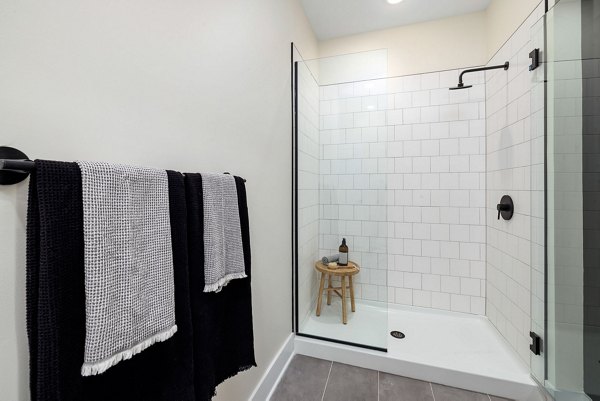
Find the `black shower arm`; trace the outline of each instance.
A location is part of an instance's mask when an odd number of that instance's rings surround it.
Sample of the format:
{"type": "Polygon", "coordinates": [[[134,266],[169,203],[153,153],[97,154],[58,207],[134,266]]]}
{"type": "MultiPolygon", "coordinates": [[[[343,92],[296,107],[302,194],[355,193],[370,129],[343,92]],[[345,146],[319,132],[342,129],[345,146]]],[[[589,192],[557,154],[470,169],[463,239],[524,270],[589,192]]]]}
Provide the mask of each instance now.
{"type": "Polygon", "coordinates": [[[508,61],[501,65],[500,65],[484,67],[469,69],[462,71],[460,75],[459,76],[459,86],[464,83],[463,82],[463,75],[467,73],[483,71],[490,70],[499,69],[501,68],[505,70],[508,70],[509,66],[509,62],[508,61]]]}

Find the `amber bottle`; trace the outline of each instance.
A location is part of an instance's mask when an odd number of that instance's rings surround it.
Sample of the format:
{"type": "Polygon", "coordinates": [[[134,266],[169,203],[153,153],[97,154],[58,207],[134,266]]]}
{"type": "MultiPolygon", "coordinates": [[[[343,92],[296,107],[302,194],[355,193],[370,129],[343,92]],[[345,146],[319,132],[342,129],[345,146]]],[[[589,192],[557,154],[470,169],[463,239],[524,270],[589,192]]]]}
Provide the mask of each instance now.
{"type": "Polygon", "coordinates": [[[339,248],[339,256],[338,265],[343,266],[347,266],[348,264],[348,247],[346,244],[346,240],[344,237],[339,248]]]}

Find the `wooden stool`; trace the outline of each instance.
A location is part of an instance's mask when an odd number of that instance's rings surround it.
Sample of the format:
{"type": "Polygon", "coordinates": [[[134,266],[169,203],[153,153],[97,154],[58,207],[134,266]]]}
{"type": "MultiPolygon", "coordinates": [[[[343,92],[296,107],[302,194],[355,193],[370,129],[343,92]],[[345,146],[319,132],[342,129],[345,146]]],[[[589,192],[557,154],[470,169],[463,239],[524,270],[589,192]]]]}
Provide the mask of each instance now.
{"type": "Polygon", "coordinates": [[[324,264],[320,261],[316,261],[315,266],[316,270],[321,273],[320,285],[318,294],[316,315],[320,317],[323,291],[327,290],[327,304],[331,306],[331,292],[333,291],[342,298],[342,319],[344,324],[347,324],[346,290],[348,288],[350,293],[351,307],[352,312],[355,312],[355,303],[353,283],[353,276],[357,274],[360,270],[359,266],[355,263],[351,261],[348,262],[348,266],[339,266],[332,268],[324,264]],[[332,276],[337,276],[341,278],[341,283],[340,287],[333,287],[332,282],[332,276]],[[327,278],[328,284],[327,288],[325,288],[325,279],[327,278]],[[348,287],[346,286],[346,278],[348,278],[348,287]]]}

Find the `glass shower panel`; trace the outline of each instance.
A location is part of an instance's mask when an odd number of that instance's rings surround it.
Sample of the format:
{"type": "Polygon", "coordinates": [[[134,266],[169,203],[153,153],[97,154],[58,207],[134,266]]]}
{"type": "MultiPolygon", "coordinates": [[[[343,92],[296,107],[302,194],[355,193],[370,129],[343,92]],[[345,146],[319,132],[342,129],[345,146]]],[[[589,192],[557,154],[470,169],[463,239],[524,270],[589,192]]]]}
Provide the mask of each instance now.
{"type": "MultiPolygon", "coordinates": [[[[532,71],[531,80],[530,106],[531,162],[530,178],[531,190],[531,220],[531,250],[531,332],[544,340],[545,334],[545,200],[544,194],[545,186],[544,164],[545,156],[545,64],[542,63],[532,71]]],[[[539,55],[542,60],[546,56],[545,41],[545,16],[533,24],[530,31],[531,37],[531,49],[538,49],[539,55]]],[[[539,383],[544,383],[545,377],[545,351],[542,346],[539,354],[531,353],[530,357],[531,373],[539,383]]]]}
{"type": "Polygon", "coordinates": [[[583,139],[582,143],[583,153],[582,157],[583,165],[583,315],[584,392],[595,401],[600,401],[600,208],[600,0],[587,0],[581,2],[582,28],[582,125],[583,139]]]}
{"type": "Polygon", "coordinates": [[[295,164],[296,238],[295,242],[296,254],[296,314],[302,322],[305,316],[309,316],[314,308],[314,303],[317,298],[317,274],[314,268],[315,261],[319,259],[319,114],[319,88],[314,75],[303,60],[294,61],[295,109],[295,164]]]}
{"type": "Polygon", "coordinates": [[[547,53],[548,57],[547,110],[547,251],[547,386],[559,401],[570,393],[583,393],[582,293],[583,273],[582,231],[583,227],[582,198],[582,182],[581,69],[581,1],[561,1],[547,14],[547,53]]]}
{"type": "Polygon", "coordinates": [[[546,15],[546,150],[545,154],[546,184],[546,324],[545,337],[546,387],[557,400],[600,400],[600,312],[599,280],[600,260],[600,213],[600,170],[599,166],[600,154],[600,62],[600,0],[560,0],[546,15]]]}
{"type": "Polygon", "coordinates": [[[385,116],[385,102],[378,100],[386,94],[386,79],[347,81],[352,78],[378,76],[387,65],[380,51],[307,61],[299,60],[294,63],[295,78],[295,154],[297,179],[295,189],[297,218],[296,223],[296,327],[298,335],[331,340],[386,351],[388,332],[387,295],[387,235],[388,231],[387,204],[388,197],[386,176],[378,171],[386,163],[386,145],[388,129],[385,116]],[[317,270],[315,264],[324,256],[336,255],[344,237],[349,247],[349,259],[360,267],[360,271],[352,277],[352,292],[349,285],[350,276],[342,277],[340,268],[330,270],[322,283],[323,269],[317,270]],[[342,304],[342,287],[346,287],[347,322],[343,323],[342,304]],[[329,285],[336,290],[327,291],[329,285]],[[320,284],[326,289],[320,292],[320,284]]]}

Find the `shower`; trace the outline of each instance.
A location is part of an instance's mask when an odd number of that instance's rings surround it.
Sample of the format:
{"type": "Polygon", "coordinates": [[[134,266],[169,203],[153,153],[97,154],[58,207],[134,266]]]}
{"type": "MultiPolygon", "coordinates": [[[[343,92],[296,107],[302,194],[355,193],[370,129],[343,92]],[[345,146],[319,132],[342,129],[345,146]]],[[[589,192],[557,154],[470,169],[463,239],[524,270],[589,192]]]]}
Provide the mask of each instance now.
{"type": "Polygon", "coordinates": [[[599,1],[557,1],[549,10],[542,1],[486,63],[432,66],[412,65],[401,48],[382,49],[304,60],[299,55],[293,59],[294,171],[294,300],[295,351],[314,358],[327,354],[333,361],[424,380],[445,378],[445,385],[489,392],[511,399],[537,401],[540,386],[557,400],[600,400],[600,372],[599,261],[597,200],[599,128],[597,106],[600,95],[600,48],[597,36],[599,1]],[[353,278],[355,303],[331,296],[316,313],[320,298],[345,285],[321,275],[315,265],[323,255],[335,254],[345,237],[350,259],[361,269],[353,278]],[[515,210],[510,219],[501,219],[505,209],[515,210]]]}
{"type": "Polygon", "coordinates": [[[498,221],[495,202],[493,214],[486,207],[486,86],[480,74],[470,75],[470,81],[463,82],[463,74],[508,67],[504,55],[484,66],[389,76],[387,50],[376,50],[304,61],[296,51],[292,66],[294,73],[293,85],[295,197],[294,320],[299,347],[308,356],[319,356],[312,346],[332,346],[331,342],[377,352],[369,361],[373,367],[393,362],[394,369],[413,371],[419,366],[429,366],[427,373],[436,377],[449,369],[462,378],[469,377],[470,388],[489,391],[490,385],[479,387],[475,378],[484,375],[497,384],[494,392],[524,401],[534,386],[528,371],[510,345],[506,344],[486,314],[487,306],[495,307],[485,294],[496,276],[486,279],[487,268],[485,230],[503,228],[504,220],[498,221]],[[337,253],[342,238],[346,238],[352,260],[359,270],[347,288],[354,293],[355,302],[334,295],[347,285],[339,278],[323,275],[320,257],[337,253]],[[460,88],[473,88],[459,96],[449,95],[448,88],[458,75],[460,88]],[[469,355],[469,366],[461,364],[459,355],[469,355]],[[442,346],[431,347],[440,342],[440,333],[444,333],[442,346]],[[369,66],[365,72],[355,66],[369,66]]]}
{"type": "Polygon", "coordinates": [[[449,90],[455,90],[471,88],[473,86],[471,85],[467,85],[465,86],[463,82],[463,75],[467,73],[477,72],[482,71],[497,69],[501,68],[505,70],[508,70],[509,66],[509,62],[508,61],[503,64],[499,65],[484,67],[469,69],[462,71],[460,75],[459,76],[459,81],[458,86],[449,88],[449,90]]]}

